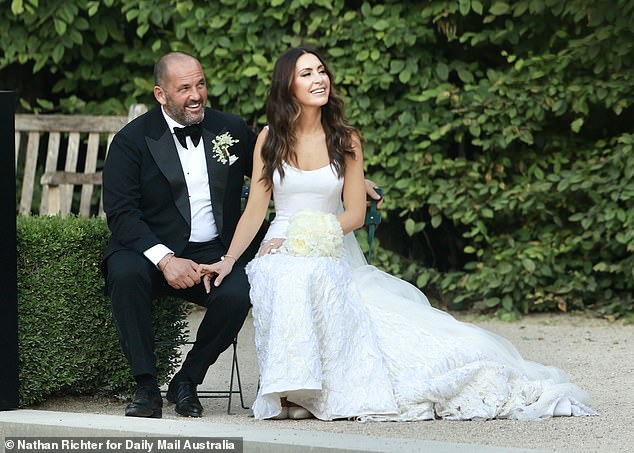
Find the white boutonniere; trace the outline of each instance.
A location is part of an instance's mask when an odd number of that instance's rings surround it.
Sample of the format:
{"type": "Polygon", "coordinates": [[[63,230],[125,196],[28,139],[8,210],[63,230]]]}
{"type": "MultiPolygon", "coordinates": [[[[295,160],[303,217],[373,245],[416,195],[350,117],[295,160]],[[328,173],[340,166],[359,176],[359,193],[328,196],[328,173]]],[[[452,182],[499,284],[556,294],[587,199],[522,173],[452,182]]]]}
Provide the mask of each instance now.
{"type": "Polygon", "coordinates": [[[238,139],[234,139],[228,131],[222,134],[215,137],[212,142],[212,152],[217,161],[223,164],[229,163],[229,165],[233,164],[238,158],[234,155],[230,154],[229,148],[240,141],[238,139]]]}

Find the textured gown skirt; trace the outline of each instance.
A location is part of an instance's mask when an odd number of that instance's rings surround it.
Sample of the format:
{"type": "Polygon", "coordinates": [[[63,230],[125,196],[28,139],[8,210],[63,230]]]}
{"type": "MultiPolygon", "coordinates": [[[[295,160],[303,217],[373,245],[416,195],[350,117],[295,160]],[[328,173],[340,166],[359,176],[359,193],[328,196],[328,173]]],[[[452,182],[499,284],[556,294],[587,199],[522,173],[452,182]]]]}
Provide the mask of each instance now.
{"type": "MultiPolygon", "coordinates": [[[[247,265],[255,333],[255,343],[260,375],[260,385],[253,409],[255,419],[266,419],[281,413],[281,397],[306,408],[321,420],[341,419],[413,421],[440,418],[458,420],[504,418],[530,420],[559,415],[595,415],[587,405],[589,396],[570,381],[562,370],[523,359],[514,346],[505,339],[476,326],[458,321],[450,315],[432,307],[423,293],[412,285],[366,264],[353,235],[348,234],[341,255],[336,257],[294,256],[283,252],[257,257],[247,265]]],[[[340,212],[343,182],[329,166],[313,171],[303,171],[286,165],[284,179],[274,173],[273,188],[276,214],[265,239],[286,237],[289,218],[306,208],[332,214],[340,212]]]]}

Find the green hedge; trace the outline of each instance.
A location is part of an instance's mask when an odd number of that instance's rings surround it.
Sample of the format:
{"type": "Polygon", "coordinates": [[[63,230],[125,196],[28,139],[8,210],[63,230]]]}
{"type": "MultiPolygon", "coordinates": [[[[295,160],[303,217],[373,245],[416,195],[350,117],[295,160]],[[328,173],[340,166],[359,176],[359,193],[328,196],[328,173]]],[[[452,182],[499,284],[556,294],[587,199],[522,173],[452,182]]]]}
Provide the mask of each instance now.
{"type": "MultiPolygon", "coordinates": [[[[112,319],[109,299],[103,294],[104,282],[99,267],[108,232],[105,220],[94,218],[26,217],[18,216],[17,221],[18,263],[18,306],[20,373],[20,404],[24,406],[36,403],[55,393],[114,393],[129,390],[132,380],[128,365],[123,355],[112,319]]],[[[185,315],[184,305],[174,300],[165,299],[156,303],[154,313],[157,340],[164,341],[156,350],[159,367],[159,380],[164,380],[178,363],[176,344],[182,341],[185,315]]]]}
{"type": "Polygon", "coordinates": [[[634,158],[632,154],[634,103],[634,3],[628,0],[460,0],[456,1],[262,0],[221,0],[209,3],[186,0],[53,0],[48,2],[14,1],[0,13],[0,27],[11,32],[0,35],[0,81],[17,90],[23,110],[39,111],[123,113],[131,102],[153,104],[151,67],[157,56],[172,48],[199,55],[208,78],[212,106],[243,115],[256,130],[264,124],[263,107],[274,59],[289,46],[309,41],[323,48],[347,103],[349,119],[363,132],[367,174],[386,189],[385,221],[377,233],[382,247],[377,263],[437,296],[438,301],[454,307],[472,307],[508,318],[531,311],[590,309],[607,316],[622,316],[634,311],[634,272],[631,255],[634,250],[634,158]]]}

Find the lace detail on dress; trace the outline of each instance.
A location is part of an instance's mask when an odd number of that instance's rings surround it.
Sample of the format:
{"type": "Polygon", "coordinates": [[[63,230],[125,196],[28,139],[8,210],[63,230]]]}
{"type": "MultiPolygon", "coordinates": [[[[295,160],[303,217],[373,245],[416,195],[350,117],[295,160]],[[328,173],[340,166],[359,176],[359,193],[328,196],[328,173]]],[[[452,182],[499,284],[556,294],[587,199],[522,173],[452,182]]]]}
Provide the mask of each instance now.
{"type": "Polygon", "coordinates": [[[284,396],[307,409],[319,418],[329,420],[369,414],[397,414],[397,408],[390,381],[366,308],[358,297],[352,297],[348,283],[350,272],[342,260],[318,257],[297,257],[281,254],[273,254],[254,259],[247,267],[251,288],[256,348],[261,384],[253,409],[256,418],[268,418],[281,412],[280,397],[284,396]]]}

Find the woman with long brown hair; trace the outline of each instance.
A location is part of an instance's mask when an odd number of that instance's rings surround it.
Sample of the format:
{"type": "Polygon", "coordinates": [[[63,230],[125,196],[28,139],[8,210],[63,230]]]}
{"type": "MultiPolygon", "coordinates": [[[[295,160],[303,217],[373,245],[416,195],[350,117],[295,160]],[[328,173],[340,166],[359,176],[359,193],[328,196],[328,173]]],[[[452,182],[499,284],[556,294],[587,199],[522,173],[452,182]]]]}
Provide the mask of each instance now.
{"type": "Polygon", "coordinates": [[[365,199],[362,147],[359,134],[344,121],[342,101],[333,85],[334,76],[314,49],[298,47],[283,53],[275,64],[267,107],[268,126],[259,134],[254,153],[250,196],[227,254],[217,264],[200,266],[208,290],[220,284],[258,231],[273,196],[276,213],[256,258],[247,265],[254,319],[256,350],[260,373],[260,387],[252,409],[257,419],[313,416],[325,420],[348,418],[383,420],[402,420],[496,418],[533,419],[557,415],[589,415],[595,413],[585,405],[586,394],[567,380],[563,371],[525,360],[508,341],[478,327],[461,322],[431,306],[422,291],[365,263],[352,233],[364,223],[365,199]],[[284,400],[294,403],[297,407],[285,408],[284,400]]]}

